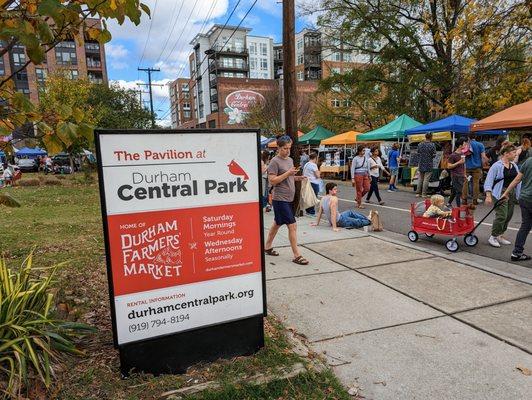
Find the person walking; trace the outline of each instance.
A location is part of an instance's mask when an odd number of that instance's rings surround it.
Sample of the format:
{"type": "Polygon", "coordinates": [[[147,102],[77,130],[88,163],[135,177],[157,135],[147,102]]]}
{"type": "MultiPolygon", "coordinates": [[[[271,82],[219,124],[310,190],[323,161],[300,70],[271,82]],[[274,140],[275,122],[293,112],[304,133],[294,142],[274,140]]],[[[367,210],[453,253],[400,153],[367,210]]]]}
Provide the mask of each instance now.
{"type": "Polygon", "coordinates": [[[530,139],[526,138],[523,138],[521,144],[517,150],[516,155],[516,157],[514,161],[516,163],[521,167],[525,161],[529,158],[532,152],[530,139]]]}
{"type": "MultiPolygon", "coordinates": [[[[509,145],[500,149],[500,159],[489,169],[484,186],[484,190],[486,194],[486,204],[489,205],[495,200],[496,202],[501,199],[503,194],[517,176],[519,172],[518,166],[513,161],[517,152],[513,145],[509,145]]],[[[517,184],[515,189],[509,192],[507,196],[508,200],[504,202],[499,202],[495,210],[495,217],[493,222],[491,235],[487,243],[494,247],[501,247],[501,244],[510,246],[511,242],[502,236],[507,229],[509,222],[513,215],[514,207],[520,194],[521,184],[517,184]]]]}
{"type": "Polygon", "coordinates": [[[517,234],[515,245],[511,255],[511,261],[527,261],[532,259],[531,256],[524,254],[524,247],[528,236],[532,227],[532,157],[529,157],[523,164],[515,179],[510,184],[500,198],[509,199],[513,190],[519,185],[521,184],[520,194],[518,198],[519,204],[521,210],[522,222],[519,230],[517,234]]]}
{"type": "Polygon", "coordinates": [[[433,169],[433,161],[436,155],[436,148],[432,140],[432,133],[427,133],[425,136],[425,140],[418,145],[418,150],[419,162],[418,166],[419,176],[416,197],[427,197],[427,193],[433,169]]]}
{"type": "Polygon", "coordinates": [[[269,197],[268,171],[269,159],[269,153],[266,149],[261,152],[261,160],[262,182],[263,186],[262,199],[262,208],[268,213],[271,209],[268,199],[269,197]]]}
{"type": "Polygon", "coordinates": [[[384,205],[385,203],[380,196],[378,183],[379,181],[380,172],[383,171],[383,173],[389,175],[389,174],[384,167],[380,158],[380,151],[378,147],[374,147],[371,151],[371,155],[369,160],[370,174],[370,179],[371,179],[369,192],[367,194],[366,203],[370,203],[371,196],[374,193],[380,205],[384,205]]]}
{"type": "Polygon", "coordinates": [[[392,146],[392,150],[388,154],[388,165],[390,172],[390,179],[388,191],[389,192],[397,191],[396,182],[398,178],[399,166],[400,159],[399,144],[395,142],[392,146]]]}
{"type": "MultiPolygon", "coordinates": [[[[318,196],[321,181],[320,176],[320,172],[317,165],[317,154],[313,153],[309,155],[309,160],[303,168],[303,176],[307,177],[309,181],[316,196],[318,196]]],[[[306,208],[306,213],[312,216],[316,215],[314,207],[306,208]]]]}
{"type": "Polygon", "coordinates": [[[351,167],[352,185],[356,190],[356,204],[359,209],[363,209],[362,200],[363,196],[368,193],[370,188],[369,167],[369,159],[365,155],[365,150],[363,146],[358,146],[357,149],[356,156],[353,158],[351,167]]]}
{"type": "Polygon", "coordinates": [[[465,180],[465,160],[466,156],[463,154],[463,150],[467,141],[465,137],[460,137],[456,142],[456,148],[454,152],[449,155],[447,168],[451,171],[451,195],[448,201],[448,207],[452,207],[453,200],[455,200],[457,208],[461,206],[461,200],[462,192],[465,180]]]}
{"type": "Polygon", "coordinates": [[[300,154],[300,165],[302,169],[303,169],[306,164],[309,160],[310,159],[309,156],[305,150],[302,150],[300,154]]]}
{"type": "Polygon", "coordinates": [[[335,232],[339,231],[341,227],[349,228],[350,229],[363,227],[371,224],[371,221],[363,215],[352,210],[348,210],[341,213],[338,210],[338,200],[337,196],[338,190],[337,184],[333,182],[328,182],[325,187],[326,191],[326,195],[321,200],[316,222],[310,224],[313,226],[318,226],[321,220],[322,215],[324,214],[335,232]]]}
{"type": "MultiPolygon", "coordinates": [[[[483,144],[475,140],[475,134],[469,134],[469,154],[466,158],[466,176],[471,176],[473,188],[472,199],[472,209],[475,209],[478,204],[478,201],[480,193],[480,181],[482,177],[483,171],[482,169],[484,165],[488,165],[489,163],[488,159],[485,153],[485,148],[483,144]]],[[[467,179],[464,184],[462,201],[467,205],[469,194],[469,183],[467,179]]]]}
{"type": "Polygon", "coordinates": [[[273,194],[272,199],[274,214],[274,221],[269,231],[267,240],[265,244],[265,254],[272,256],[280,256],[273,248],[273,241],[278,231],[282,225],[287,225],[289,239],[294,258],[293,262],[300,265],[305,265],[309,264],[308,260],[301,256],[297,244],[297,226],[292,207],[292,203],[295,195],[295,180],[302,180],[307,178],[300,176],[295,176],[300,169],[293,166],[293,159],[289,156],[292,145],[292,139],[288,136],[282,136],[277,139],[278,154],[269,162],[268,171],[269,184],[273,186],[273,194]]]}

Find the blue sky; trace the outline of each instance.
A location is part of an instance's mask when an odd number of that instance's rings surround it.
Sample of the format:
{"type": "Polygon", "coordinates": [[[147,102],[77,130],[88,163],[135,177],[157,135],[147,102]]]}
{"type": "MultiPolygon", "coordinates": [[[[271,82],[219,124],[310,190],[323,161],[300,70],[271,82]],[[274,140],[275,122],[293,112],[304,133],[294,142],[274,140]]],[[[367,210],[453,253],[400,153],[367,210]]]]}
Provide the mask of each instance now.
{"type": "MultiPolygon", "coordinates": [[[[106,46],[107,69],[110,80],[118,82],[121,86],[138,89],[137,83],[147,82],[147,73],[138,72],[136,67],[158,67],[162,71],[151,75],[156,84],[164,84],[179,77],[188,77],[188,56],[191,51],[190,40],[200,32],[205,32],[215,23],[224,24],[239,0],[143,0],[152,10],[152,20],[144,15],[139,27],[127,22],[121,26],[115,23],[108,24],[114,38],[106,46]]],[[[282,40],[282,5],[275,0],[258,0],[244,21],[241,26],[252,28],[251,34],[272,37],[276,43],[282,40]]],[[[166,115],[169,108],[167,87],[154,87],[154,101],[158,116],[166,115]]],[[[241,0],[227,25],[237,26],[253,3],[254,0],[241,0]]],[[[296,18],[296,31],[312,24],[309,18],[296,18]]],[[[161,123],[168,124],[170,117],[166,117],[161,123]]],[[[315,0],[300,0],[296,3],[310,2],[315,0]]]]}

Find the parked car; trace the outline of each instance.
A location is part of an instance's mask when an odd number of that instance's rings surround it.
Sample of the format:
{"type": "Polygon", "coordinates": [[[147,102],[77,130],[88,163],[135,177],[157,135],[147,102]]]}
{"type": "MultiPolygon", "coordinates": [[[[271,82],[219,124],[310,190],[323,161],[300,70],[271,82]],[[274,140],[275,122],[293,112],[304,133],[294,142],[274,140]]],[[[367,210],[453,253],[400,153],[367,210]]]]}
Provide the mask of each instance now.
{"type": "Polygon", "coordinates": [[[38,172],[39,166],[36,160],[34,159],[19,159],[17,163],[18,166],[21,171],[25,171],[38,172]]]}

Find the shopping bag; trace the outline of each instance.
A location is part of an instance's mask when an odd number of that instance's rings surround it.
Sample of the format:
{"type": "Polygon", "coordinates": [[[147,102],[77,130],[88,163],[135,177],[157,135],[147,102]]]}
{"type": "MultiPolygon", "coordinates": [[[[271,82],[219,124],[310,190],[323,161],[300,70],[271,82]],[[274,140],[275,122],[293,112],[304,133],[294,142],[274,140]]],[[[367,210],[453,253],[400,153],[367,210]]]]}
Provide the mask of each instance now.
{"type": "Polygon", "coordinates": [[[383,231],[383,225],[378,212],[379,211],[371,210],[369,214],[369,220],[371,221],[372,229],[372,230],[377,232],[379,231],[383,231]]]}
{"type": "Polygon", "coordinates": [[[302,210],[313,207],[319,204],[319,201],[314,192],[313,188],[308,180],[303,180],[301,186],[301,195],[299,204],[299,208],[302,210]]]}

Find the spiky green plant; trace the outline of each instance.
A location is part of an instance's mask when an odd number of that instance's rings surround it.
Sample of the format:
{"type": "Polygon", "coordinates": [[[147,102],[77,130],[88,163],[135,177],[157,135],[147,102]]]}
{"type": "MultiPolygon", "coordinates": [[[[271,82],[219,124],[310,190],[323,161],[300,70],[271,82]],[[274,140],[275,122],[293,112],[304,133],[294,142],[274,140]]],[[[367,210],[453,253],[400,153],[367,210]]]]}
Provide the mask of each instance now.
{"type": "Polygon", "coordinates": [[[0,388],[6,395],[15,397],[28,387],[32,379],[39,379],[47,388],[51,385],[54,375],[54,365],[60,360],[62,353],[80,355],[84,354],[75,346],[74,339],[94,330],[89,325],[58,320],[53,317],[53,295],[51,291],[55,274],[64,263],[47,268],[36,268],[33,264],[33,251],[24,261],[19,269],[15,270],[8,268],[4,258],[0,259],[0,388]]]}

